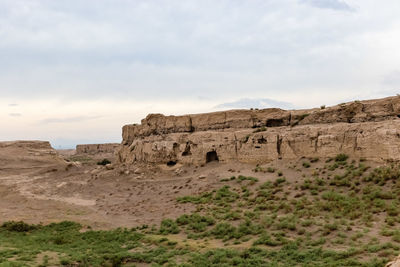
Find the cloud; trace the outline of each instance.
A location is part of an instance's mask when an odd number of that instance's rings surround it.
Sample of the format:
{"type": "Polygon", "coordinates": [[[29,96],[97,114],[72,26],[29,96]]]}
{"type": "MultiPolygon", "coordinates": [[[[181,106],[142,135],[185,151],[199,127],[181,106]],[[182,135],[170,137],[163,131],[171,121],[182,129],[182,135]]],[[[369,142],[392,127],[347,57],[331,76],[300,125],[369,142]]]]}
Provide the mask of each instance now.
{"type": "Polygon", "coordinates": [[[9,116],[14,117],[20,117],[23,115],[20,113],[9,113],[9,116]]]}
{"type": "Polygon", "coordinates": [[[15,103],[11,103],[9,104],[8,105],[8,106],[13,107],[15,107],[19,105],[15,103]]]}
{"type": "Polygon", "coordinates": [[[277,101],[270,99],[252,99],[245,98],[232,102],[230,102],[217,105],[215,108],[220,109],[230,108],[231,109],[239,109],[258,108],[276,108],[289,109],[293,109],[296,107],[292,104],[287,102],[277,101]]]}
{"type": "MultiPolygon", "coordinates": [[[[8,59],[0,62],[0,80],[2,96],[40,99],[46,97],[59,97],[69,101],[105,98],[121,99],[170,100],[192,95],[194,91],[201,92],[203,97],[212,96],[222,102],[227,92],[236,98],[246,97],[246,89],[251,90],[257,97],[296,90],[330,90],[320,86],[328,83],[336,89],[346,83],[350,89],[355,87],[349,84],[346,75],[352,76],[348,69],[355,70],[365,56],[372,57],[373,53],[363,50],[365,42],[361,46],[353,40],[382,24],[387,28],[391,19],[385,12],[353,18],[352,16],[338,17],[296,4],[294,0],[268,1],[189,0],[185,1],[135,1],[115,0],[112,6],[108,0],[98,0],[95,7],[89,1],[67,0],[52,1],[38,0],[27,0],[15,1],[7,0],[0,14],[0,39],[0,57],[8,59]]],[[[306,0],[302,2],[325,8],[345,9],[349,7],[345,2],[337,0],[306,0]]],[[[383,4],[376,9],[383,9],[383,4]]]]}
{"type": "Polygon", "coordinates": [[[385,4],[377,5],[375,0],[254,0],[250,1],[214,0],[135,0],[98,0],[92,1],[70,0],[0,0],[0,83],[1,98],[0,113],[2,124],[0,138],[61,138],[78,139],[82,136],[93,138],[120,138],[120,125],[140,121],[147,113],[162,112],[170,114],[183,114],[191,112],[207,112],[220,103],[226,103],[225,108],[238,108],[262,107],[258,102],[228,104],[240,99],[282,99],[299,107],[318,107],[322,104],[331,105],[350,99],[372,98],[396,87],[396,75],[382,81],[386,74],[399,69],[400,53],[396,53],[400,44],[400,6],[397,0],[386,0],[385,4]],[[19,120],[11,120],[8,114],[14,111],[24,114],[19,120]],[[105,116],[98,120],[91,120],[91,115],[105,116]],[[19,108],[13,108],[8,103],[19,103],[19,108]]]}
{"type": "Polygon", "coordinates": [[[73,117],[55,118],[48,118],[40,121],[40,124],[47,124],[64,123],[73,123],[86,121],[96,119],[101,118],[101,116],[77,116],[73,117]]]}
{"type": "Polygon", "coordinates": [[[339,0],[300,0],[301,2],[317,8],[328,9],[336,10],[349,11],[355,11],[355,9],[347,4],[346,2],[339,0]]]}

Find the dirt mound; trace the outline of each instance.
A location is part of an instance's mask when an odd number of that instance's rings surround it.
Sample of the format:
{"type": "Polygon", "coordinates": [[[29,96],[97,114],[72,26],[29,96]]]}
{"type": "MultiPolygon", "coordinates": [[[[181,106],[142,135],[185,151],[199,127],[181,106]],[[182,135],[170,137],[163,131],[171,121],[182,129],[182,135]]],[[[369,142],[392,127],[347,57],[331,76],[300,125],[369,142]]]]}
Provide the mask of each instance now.
{"type": "Polygon", "coordinates": [[[61,169],[66,167],[66,163],[51,146],[49,142],[45,141],[9,141],[7,142],[0,142],[0,172],[4,173],[11,172],[21,172],[44,168],[61,169]]]}

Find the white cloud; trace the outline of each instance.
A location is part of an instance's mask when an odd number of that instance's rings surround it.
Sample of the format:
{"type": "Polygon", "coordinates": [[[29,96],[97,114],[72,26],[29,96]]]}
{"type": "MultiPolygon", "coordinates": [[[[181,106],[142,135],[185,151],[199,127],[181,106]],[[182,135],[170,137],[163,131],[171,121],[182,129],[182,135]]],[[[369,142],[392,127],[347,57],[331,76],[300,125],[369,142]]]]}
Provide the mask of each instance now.
{"type": "Polygon", "coordinates": [[[301,107],[318,107],[322,104],[330,105],[346,100],[376,97],[392,91],[396,80],[387,74],[400,69],[398,48],[400,44],[400,7],[397,0],[389,0],[378,6],[375,0],[256,0],[252,1],[142,0],[133,1],[117,0],[60,0],[56,1],[38,0],[1,0],[0,7],[0,90],[4,107],[0,107],[2,114],[20,113],[25,115],[17,120],[7,115],[3,119],[7,134],[2,132],[0,137],[10,139],[25,132],[16,122],[23,121],[28,125],[33,136],[62,139],[88,135],[92,138],[117,139],[123,123],[137,122],[149,112],[179,113],[209,111],[219,103],[235,102],[239,99],[274,99],[301,107]],[[32,125],[53,118],[43,130],[32,125]],[[68,132],[71,127],[81,127],[80,132],[68,132]],[[111,123],[115,129],[111,134],[107,123],[111,123]],[[127,107],[120,113],[114,106],[127,107]],[[20,103],[16,110],[9,103],[20,103]],[[49,124],[65,125],[52,129],[49,124]],[[97,135],[89,134],[94,126],[97,135]],[[38,108],[46,107],[46,112],[39,112],[38,108]],[[84,117],[99,117],[84,121],[84,117]]]}
{"type": "Polygon", "coordinates": [[[318,8],[329,9],[347,11],[354,11],[354,9],[345,2],[340,0],[299,0],[303,3],[305,3],[318,8]]]}
{"type": "Polygon", "coordinates": [[[91,120],[99,119],[102,117],[100,116],[73,116],[75,117],[70,117],[52,118],[48,118],[44,119],[39,122],[41,124],[63,124],[68,123],[85,122],[91,120]]]}

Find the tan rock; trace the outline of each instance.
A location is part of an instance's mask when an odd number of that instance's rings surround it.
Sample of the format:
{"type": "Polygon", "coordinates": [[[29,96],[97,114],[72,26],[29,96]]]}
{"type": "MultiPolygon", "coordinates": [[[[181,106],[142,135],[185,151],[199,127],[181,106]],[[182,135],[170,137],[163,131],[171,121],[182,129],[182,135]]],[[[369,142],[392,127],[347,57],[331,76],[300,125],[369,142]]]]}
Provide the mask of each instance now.
{"type": "Polygon", "coordinates": [[[400,161],[400,96],[382,99],[366,101],[357,101],[323,109],[288,111],[277,109],[253,110],[235,110],[203,114],[179,116],[164,116],[160,114],[149,115],[143,120],[141,125],[128,125],[123,127],[123,141],[118,156],[120,163],[131,164],[135,162],[154,163],[176,163],[200,165],[215,160],[223,162],[235,161],[261,163],[277,159],[293,159],[301,157],[331,157],[341,153],[378,161],[400,161]]]}
{"type": "Polygon", "coordinates": [[[76,154],[92,154],[90,155],[105,153],[109,153],[114,154],[115,151],[119,148],[120,144],[114,143],[108,143],[104,144],[85,144],[77,145],[76,148],[76,154]]]}
{"type": "Polygon", "coordinates": [[[114,165],[112,164],[106,164],[105,167],[107,170],[113,170],[114,169],[114,165]]]}
{"type": "Polygon", "coordinates": [[[53,149],[48,141],[9,141],[7,142],[0,142],[0,161],[1,163],[0,170],[13,170],[23,172],[21,171],[28,170],[38,168],[61,169],[59,170],[67,168],[67,163],[60,157],[58,156],[57,152],[53,149]]]}
{"type": "Polygon", "coordinates": [[[400,267],[400,256],[398,257],[394,260],[395,261],[390,262],[385,266],[388,267],[400,267]]]}

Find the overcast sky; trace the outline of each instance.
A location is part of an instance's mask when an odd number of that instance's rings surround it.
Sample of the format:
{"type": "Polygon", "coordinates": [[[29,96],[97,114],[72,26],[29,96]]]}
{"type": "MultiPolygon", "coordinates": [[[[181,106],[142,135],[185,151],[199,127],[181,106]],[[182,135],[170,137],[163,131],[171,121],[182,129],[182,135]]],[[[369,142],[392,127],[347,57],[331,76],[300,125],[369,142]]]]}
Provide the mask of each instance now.
{"type": "Polygon", "coordinates": [[[29,139],[50,140],[55,148],[70,147],[78,143],[121,142],[121,125],[138,122],[149,113],[180,114],[212,111],[226,107],[233,108],[266,103],[283,103],[283,107],[318,107],[323,104],[330,105],[350,100],[390,96],[400,92],[400,0],[175,0],[0,0],[0,140],[29,139]]]}

